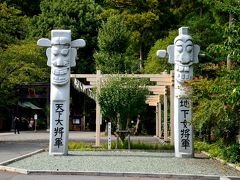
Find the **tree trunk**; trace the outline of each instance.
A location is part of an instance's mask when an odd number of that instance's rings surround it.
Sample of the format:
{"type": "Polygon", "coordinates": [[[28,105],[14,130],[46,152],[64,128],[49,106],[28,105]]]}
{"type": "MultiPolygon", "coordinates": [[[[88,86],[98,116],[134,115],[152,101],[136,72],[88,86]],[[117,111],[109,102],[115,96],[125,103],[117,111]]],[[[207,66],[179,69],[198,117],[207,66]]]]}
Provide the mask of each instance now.
{"type": "Polygon", "coordinates": [[[142,43],[140,43],[139,54],[140,55],[139,58],[140,62],[139,63],[140,72],[142,70],[143,66],[143,58],[142,47],[142,43]]]}
{"type": "Polygon", "coordinates": [[[200,14],[199,12],[200,18],[203,16],[203,7],[200,7],[200,14]]]}
{"type": "Polygon", "coordinates": [[[117,117],[117,131],[120,130],[120,114],[118,112],[117,117]]]}
{"type": "MultiPolygon", "coordinates": [[[[227,57],[227,70],[231,70],[231,53],[230,51],[227,57]]],[[[229,16],[229,28],[231,28],[231,25],[232,27],[234,17],[232,13],[230,11],[229,16]]],[[[228,41],[230,42],[231,41],[231,37],[229,35],[228,37],[228,41]]]]}
{"type": "Polygon", "coordinates": [[[229,53],[227,56],[227,70],[231,70],[231,55],[229,53]]]}
{"type": "Polygon", "coordinates": [[[129,128],[129,125],[130,119],[128,116],[126,126],[126,130],[130,129],[129,128]]]}
{"type": "Polygon", "coordinates": [[[140,121],[142,121],[140,119],[140,115],[139,117],[138,115],[137,120],[134,130],[134,135],[136,135],[138,133],[140,121]]]}

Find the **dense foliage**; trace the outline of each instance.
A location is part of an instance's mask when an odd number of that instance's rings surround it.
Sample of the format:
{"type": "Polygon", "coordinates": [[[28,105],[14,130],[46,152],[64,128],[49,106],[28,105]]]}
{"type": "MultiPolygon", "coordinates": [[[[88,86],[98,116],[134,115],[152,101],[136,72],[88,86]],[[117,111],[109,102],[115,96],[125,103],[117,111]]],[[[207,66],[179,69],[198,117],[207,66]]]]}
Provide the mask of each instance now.
{"type": "Polygon", "coordinates": [[[196,141],[194,144],[194,146],[195,150],[199,151],[203,151],[206,152],[212,157],[220,158],[228,162],[233,163],[240,163],[240,144],[232,144],[227,146],[220,140],[215,143],[209,144],[205,143],[207,142],[196,141]]]}
{"type": "Polygon", "coordinates": [[[43,37],[50,38],[50,33],[52,29],[67,29],[71,30],[72,34],[72,39],[82,38],[87,41],[87,46],[82,50],[78,54],[79,66],[75,67],[74,70],[79,73],[93,73],[94,71],[93,53],[97,47],[97,40],[98,30],[100,23],[97,18],[98,15],[101,11],[101,7],[92,0],[70,0],[66,1],[60,0],[42,0],[40,4],[41,13],[37,16],[34,16],[31,20],[31,24],[29,32],[29,36],[33,38],[41,38],[43,37]]]}
{"type": "Polygon", "coordinates": [[[0,48],[5,48],[10,44],[15,43],[18,41],[16,40],[21,40],[25,38],[26,36],[28,18],[22,15],[21,11],[11,6],[7,6],[7,4],[5,3],[0,3],[0,27],[1,25],[0,34],[0,48]]]}
{"type": "Polygon", "coordinates": [[[0,4],[0,58],[1,62],[0,77],[1,84],[0,94],[1,98],[0,105],[1,111],[9,110],[16,100],[14,88],[21,83],[28,83],[38,81],[48,81],[49,73],[45,64],[46,58],[44,52],[45,50],[34,45],[38,38],[49,37],[51,30],[57,28],[72,29],[72,39],[81,38],[87,40],[87,46],[79,51],[77,66],[72,70],[78,73],[94,73],[97,67],[105,73],[134,73],[138,72],[151,73],[159,73],[164,70],[170,71],[173,67],[167,63],[167,59],[161,60],[155,56],[156,50],[163,49],[172,44],[178,28],[182,26],[188,26],[195,44],[200,45],[201,51],[200,64],[194,66],[195,78],[192,83],[193,89],[194,117],[193,121],[197,136],[210,142],[221,139],[227,144],[234,142],[240,128],[240,82],[240,73],[239,68],[240,64],[240,0],[173,0],[169,1],[147,0],[45,0],[26,0],[2,0],[0,4]]]}
{"type": "Polygon", "coordinates": [[[15,45],[13,44],[8,46],[8,48],[4,50],[0,50],[0,92],[1,99],[0,100],[0,112],[4,112],[3,114],[7,119],[11,118],[13,108],[14,108],[17,103],[18,98],[17,93],[17,89],[20,84],[23,84],[39,82],[47,82],[49,77],[49,68],[46,67],[46,60],[43,55],[42,57],[43,51],[36,45],[35,41],[25,41],[21,43],[23,44],[15,45]]]}
{"type": "Polygon", "coordinates": [[[104,116],[110,120],[115,128],[118,124],[118,129],[123,130],[128,129],[131,120],[135,117],[142,112],[146,105],[145,101],[148,91],[143,80],[125,77],[115,76],[108,78],[101,86],[101,92],[97,95],[103,116],[104,116]]]}
{"type": "Polygon", "coordinates": [[[138,61],[136,61],[136,58],[127,52],[130,43],[131,31],[129,31],[123,20],[120,16],[115,16],[117,15],[110,17],[106,23],[103,23],[101,28],[99,29],[98,40],[99,51],[95,53],[95,57],[97,69],[99,69],[104,73],[135,73],[138,68],[138,61]]]}

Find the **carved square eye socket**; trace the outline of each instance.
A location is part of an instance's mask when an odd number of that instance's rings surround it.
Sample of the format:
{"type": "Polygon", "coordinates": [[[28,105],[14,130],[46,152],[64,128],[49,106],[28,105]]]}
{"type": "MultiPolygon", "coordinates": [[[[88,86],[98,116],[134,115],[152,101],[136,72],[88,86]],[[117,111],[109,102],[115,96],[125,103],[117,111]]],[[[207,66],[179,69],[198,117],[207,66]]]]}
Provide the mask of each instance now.
{"type": "Polygon", "coordinates": [[[63,49],[62,48],[61,53],[63,56],[67,56],[69,52],[69,49],[63,49]]]}
{"type": "Polygon", "coordinates": [[[180,45],[176,45],[176,49],[178,52],[182,52],[183,51],[183,47],[180,45]]]}
{"type": "Polygon", "coordinates": [[[186,48],[187,52],[191,52],[193,48],[193,46],[192,45],[188,45],[186,48]]]}

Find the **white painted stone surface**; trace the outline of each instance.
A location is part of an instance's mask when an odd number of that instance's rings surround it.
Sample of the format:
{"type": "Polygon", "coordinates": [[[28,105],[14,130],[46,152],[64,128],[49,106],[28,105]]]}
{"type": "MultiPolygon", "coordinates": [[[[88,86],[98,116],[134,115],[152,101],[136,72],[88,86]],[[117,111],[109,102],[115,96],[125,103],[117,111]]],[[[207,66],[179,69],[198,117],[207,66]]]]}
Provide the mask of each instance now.
{"type": "Polygon", "coordinates": [[[195,63],[198,63],[198,56],[200,49],[199,45],[194,45],[191,37],[188,33],[188,27],[181,27],[179,30],[179,34],[174,41],[174,45],[168,45],[167,51],[161,50],[157,51],[157,56],[162,57],[168,57],[171,64],[175,64],[174,71],[175,78],[174,83],[174,134],[175,156],[178,157],[194,157],[193,144],[193,134],[191,122],[192,120],[191,95],[191,88],[185,85],[185,81],[191,80],[193,76],[193,69],[192,65],[195,63]]]}
{"type": "Polygon", "coordinates": [[[70,88],[70,68],[76,65],[75,59],[77,54],[77,50],[72,47],[84,47],[86,42],[82,39],[71,41],[71,30],[51,30],[51,40],[45,38],[39,39],[37,43],[39,46],[48,47],[46,53],[48,60],[47,65],[51,67],[51,82],[50,105],[50,130],[49,153],[51,155],[68,155],[68,143],[69,121],[69,110],[70,88]]]}

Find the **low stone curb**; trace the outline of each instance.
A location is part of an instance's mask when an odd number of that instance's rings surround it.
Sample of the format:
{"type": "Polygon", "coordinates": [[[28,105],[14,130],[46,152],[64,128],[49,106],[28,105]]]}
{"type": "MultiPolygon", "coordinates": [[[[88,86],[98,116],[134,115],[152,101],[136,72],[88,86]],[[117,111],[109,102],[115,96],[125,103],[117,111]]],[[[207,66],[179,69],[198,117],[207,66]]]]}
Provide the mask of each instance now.
{"type": "Polygon", "coordinates": [[[204,154],[207,155],[207,156],[219,161],[220,162],[224,164],[226,164],[231,167],[236,169],[236,170],[240,171],[240,167],[235,164],[230,163],[226,162],[223,160],[219,158],[215,157],[213,157],[208,153],[204,151],[200,151],[204,154]]]}
{"type": "Polygon", "coordinates": [[[25,169],[15,168],[10,167],[6,166],[0,165],[0,171],[12,172],[17,173],[24,174],[28,174],[28,170],[25,169]]]}
{"type": "Polygon", "coordinates": [[[39,150],[23,155],[16,158],[11,159],[0,163],[0,171],[13,172],[24,174],[28,174],[28,170],[24,169],[10,167],[6,166],[9,164],[17,161],[31,156],[45,151],[44,149],[39,149],[39,150]]]}
{"type": "Polygon", "coordinates": [[[5,166],[16,161],[26,158],[31,156],[45,151],[44,149],[40,149],[38,150],[33,152],[20,156],[16,158],[11,159],[0,163],[1,168],[3,166],[5,166]]]}
{"type": "Polygon", "coordinates": [[[136,173],[127,172],[129,173],[117,172],[100,172],[80,171],[63,171],[33,170],[29,170],[4,166],[0,165],[0,170],[9,172],[13,172],[22,174],[35,175],[72,175],[91,176],[98,176],[117,177],[142,177],[161,178],[169,178],[184,179],[203,180],[239,180],[239,177],[232,176],[220,177],[222,176],[212,175],[202,175],[182,174],[176,174],[158,173],[160,174],[154,173],[149,173],[151,174],[145,173],[136,173]]]}
{"type": "Polygon", "coordinates": [[[61,171],[33,170],[27,170],[15,168],[11,168],[12,172],[16,172],[24,174],[41,175],[72,175],[91,176],[99,176],[118,177],[142,177],[161,178],[173,178],[184,179],[203,180],[223,180],[221,179],[228,180],[228,179],[235,180],[239,180],[239,177],[231,176],[222,177],[215,175],[201,175],[181,174],[176,174],[158,173],[160,174],[154,173],[149,173],[151,174],[145,173],[135,173],[127,172],[129,173],[119,172],[100,172],[80,171],[61,171]]]}

